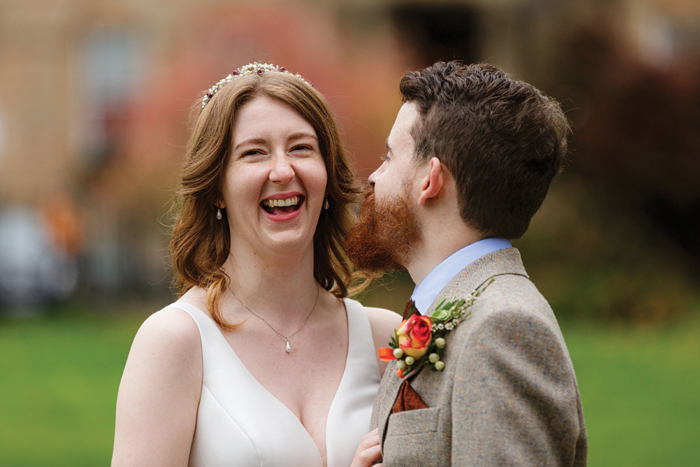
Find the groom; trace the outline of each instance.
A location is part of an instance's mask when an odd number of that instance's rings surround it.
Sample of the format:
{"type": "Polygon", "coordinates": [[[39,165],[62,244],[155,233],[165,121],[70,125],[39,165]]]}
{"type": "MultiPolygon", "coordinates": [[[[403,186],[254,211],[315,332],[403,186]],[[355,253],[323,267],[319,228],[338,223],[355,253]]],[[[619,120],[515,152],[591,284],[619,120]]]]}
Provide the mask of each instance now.
{"type": "Polygon", "coordinates": [[[421,71],[407,73],[399,83],[404,102],[387,140],[388,151],[380,168],[368,178],[373,189],[364,202],[360,222],[348,235],[349,255],[359,269],[372,273],[406,267],[416,285],[406,312],[417,313],[400,331],[401,350],[384,375],[372,413],[372,428],[378,427],[384,465],[395,466],[462,465],[586,465],[587,439],[580,397],[572,363],[556,319],[546,300],[529,280],[518,251],[509,242],[522,236],[544,199],[551,181],[560,169],[567,150],[568,123],[558,104],[527,83],[513,79],[491,64],[438,63],[421,71]],[[427,344],[424,316],[430,316],[443,298],[467,298],[481,293],[439,342],[433,337],[433,350],[422,355],[427,344]]]}

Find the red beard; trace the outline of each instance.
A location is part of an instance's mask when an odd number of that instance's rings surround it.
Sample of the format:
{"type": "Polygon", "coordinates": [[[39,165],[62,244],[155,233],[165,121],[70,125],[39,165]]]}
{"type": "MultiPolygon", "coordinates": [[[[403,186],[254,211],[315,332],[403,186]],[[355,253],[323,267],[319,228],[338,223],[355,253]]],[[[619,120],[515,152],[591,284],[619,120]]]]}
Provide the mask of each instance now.
{"type": "Polygon", "coordinates": [[[408,200],[408,191],[404,191],[401,196],[381,204],[376,203],[373,191],[366,195],[362,208],[359,222],[350,229],[346,237],[346,244],[348,255],[351,260],[358,269],[366,273],[379,273],[387,271],[403,269],[409,257],[410,252],[420,239],[421,231],[408,200]]]}

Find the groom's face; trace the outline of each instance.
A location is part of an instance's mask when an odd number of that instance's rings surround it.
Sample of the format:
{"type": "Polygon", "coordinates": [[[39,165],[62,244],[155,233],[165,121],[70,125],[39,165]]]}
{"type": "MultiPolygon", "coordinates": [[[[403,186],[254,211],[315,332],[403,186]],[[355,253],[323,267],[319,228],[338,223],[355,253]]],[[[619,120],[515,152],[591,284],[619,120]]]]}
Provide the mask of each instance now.
{"type": "Polygon", "coordinates": [[[349,257],[358,268],[366,272],[379,272],[406,267],[410,260],[412,250],[421,238],[421,226],[415,216],[416,182],[416,168],[413,162],[414,150],[414,142],[410,132],[419,115],[415,104],[409,103],[403,105],[387,140],[387,153],[381,166],[370,176],[369,181],[373,189],[368,195],[363,206],[358,224],[349,231],[346,241],[349,257]]]}
{"type": "MultiPolygon", "coordinates": [[[[415,103],[408,102],[401,107],[394,124],[386,141],[387,152],[381,165],[369,178],[369,183],[373,186],[377,202],[381,203],[390,199],[398,197],[404,193],[408,184],[412,184],[413,180],[416,176],[416,164],[414,163],[415,145],[411,132],[414,125],[419,118],[418,108],[415,103]]],[[[413,194],[412,190],[406,193],[409,197],[413,194]]]]}

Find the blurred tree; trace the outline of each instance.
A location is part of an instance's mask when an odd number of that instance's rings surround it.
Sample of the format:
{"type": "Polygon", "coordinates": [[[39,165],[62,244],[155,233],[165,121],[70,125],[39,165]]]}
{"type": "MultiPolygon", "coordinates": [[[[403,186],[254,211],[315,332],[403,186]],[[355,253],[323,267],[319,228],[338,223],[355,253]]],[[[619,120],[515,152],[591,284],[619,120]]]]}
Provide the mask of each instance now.
{"type": "Polygon", "coordinates": [[[689,265],[700,271],[700,131],[700,64],[679,59],[667,67],[661,68],[640,60],[614,40],[614,36],[603,29],[588,27],[573,36],[565,52],[563,81],[574,83],[575,107],[580,107],[571,113],[575,130],[574,140],[575,156],[572,162],[572,170],[593,181],[608,194],[611,201],[669,237],[688,255],[689,265]]]}

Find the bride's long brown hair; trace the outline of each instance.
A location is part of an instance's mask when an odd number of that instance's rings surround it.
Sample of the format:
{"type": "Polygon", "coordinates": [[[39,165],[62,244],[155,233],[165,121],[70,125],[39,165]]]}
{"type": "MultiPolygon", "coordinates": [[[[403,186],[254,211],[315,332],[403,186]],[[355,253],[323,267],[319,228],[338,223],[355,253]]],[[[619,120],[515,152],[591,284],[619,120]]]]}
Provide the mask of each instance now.
{"type": "Polygon", "coordinates": [[[182,170],[175,208],[175,219],[170,245],[172,264],[179,296],[195,286],[207,289],[207,306],[215,322],[225,328],[233,328],[237,326],[224,320],[219,305],[226,293],[230,280],[222,268],[230,252],[230,234],[227,219],[216,220],[217,203],[221,200],[221,183],[231,150],[233,121],[236,111],[257,95],[265,95],[290,105],[312,125],[316,132],[327,171],[327,184],[326,193],[330,203],[330,210],[322,210],[314,237],[314,278],[324,288],[340,298],[346,297],[352,277],[352,267],[346,255],[344,238],[354,218],[351,208],[360,195],[360,189],[348,164],[335,119],[326,100],[319,92],[292,75],[275,71],[257,75],[243,76],[221,88],[197,115],[182,170]]]}

